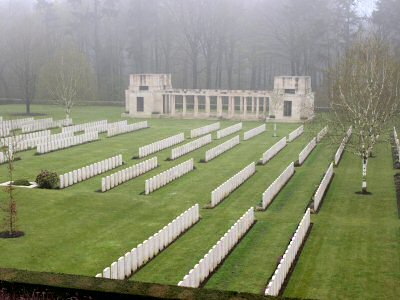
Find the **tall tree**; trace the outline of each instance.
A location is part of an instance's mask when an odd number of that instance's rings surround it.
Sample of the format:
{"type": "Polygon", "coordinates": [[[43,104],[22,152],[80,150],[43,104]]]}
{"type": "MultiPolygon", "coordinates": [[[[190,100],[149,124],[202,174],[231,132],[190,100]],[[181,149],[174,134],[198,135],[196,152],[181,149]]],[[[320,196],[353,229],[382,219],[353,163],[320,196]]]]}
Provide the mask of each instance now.
{"type": "Polygon", "coordinates": [[[184,49],[191,63],[192,76],[192,88],[198,88],[199,79],[198,81],[199,73],[199,58],[201,51],[201,46],[200,37],[202,33],[201,23],[202,21],[204,11],[208,1],[204,0],[190,0],[184,1],[176,0],[172,0],[169,9],[171,15],[178,28],[180,28],[184,43],[184,49]]]}
{"type": "Polygon", "coordinates": [[[14,180],[13,176],[14,174],[14,150],[16,146],[15,134],[8,143],[7,145],[0,147],[0,152],[6,160],[7,168],[7,172],[9,183],[4,189],[8,199],[3,203],[1,205],[4,215],[4,225],[5,231],[0,232],[0,237],[5,238],[15,238],[20,237],[24,235],[24,232],[18,231],[17,222],[17,204],[14,191],[15,187],[13,186],[14,180]]]}
{"type": "Polygon", "coordinates": [[[29,12],[24,14],[15,16],[17,20],[12,25],[8,34],[8,38],[7,42],[9,54],[12,63],[11,67],[15,74],[20,92],[25,101],[26,109],[26,113],[30,114],[30,106],[35,97],[38,72],[44,59],[43,54],[43,46],[41,37],[42,27],[38,21],[37,16],[29,12]]]}
{"type": "Polygon", "coordinates": [[[367,164],[376,144],[381,141],[386,142],[385,138],[392,129],[390,124],[399,117],[400,99],[400,65],[387,42],[375,36],[359,37],[339,61],[330,74],[331,78],[331,83],[330,87],[332,112],[328,120],[330,130],[337,133],[340,139],[351,125],[352,127],[352,138],[347,142],[346,150],[354,154],[360,158],[363,166],[362,178],[362,191],[367,191],[367,164]]]}
{"type": "Polygon", "coordinates": [[[393,0],[379,0],[377,3],[377,8],[372,15],[372,19],[374,23],[378,28],[381,35],[391,40],[391,42],[397,46],[395,49],[397,54],[400,54],[400,48],[399,50],[400,42],[400,22],[398,17],[400,13],[400,2],[393,0]]]}
{"type": "Polygon", "coordinates": [[[95,82],[95,78],[86,56],[81,52],[72,44],[68,42],[68,46],[65,46],[42,68],[40,78],[40,84],[39,84],[42,94],[57,102],[64,107],[66,118],[70,119],[72,107],[80,100],[94,100],[95,82]]]}

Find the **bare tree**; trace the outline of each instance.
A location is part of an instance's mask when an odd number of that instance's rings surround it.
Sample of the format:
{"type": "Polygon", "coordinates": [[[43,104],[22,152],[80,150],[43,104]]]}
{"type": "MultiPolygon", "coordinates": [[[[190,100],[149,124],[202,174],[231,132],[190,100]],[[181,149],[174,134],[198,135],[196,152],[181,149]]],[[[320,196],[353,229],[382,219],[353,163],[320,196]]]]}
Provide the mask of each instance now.
{"type": "Polygon", "coordinates": [[[16,77],[20,93],[24,98],[26,106],[26,113],[30,114],[30,107],[31,103],[35,97],[36,91],[37,76],[42,61],[41,40],[40,36],[41,32],[41,26],[38,21],[32,13],[29,13],[15,16],[17,20],[10,28],[7,44],[8,46],[9,56],[12,62],[12,68],[16,77]]]}
{"type": "Polygon", "coordinates": [[[330,74],[331,113],[328,121],[331,132],[335,132],[340,140],[351,125],[353,130],[352,138],[347,143],[346,150],[359,157],[362,162],[362,191],[367,193],[367,169],[368,159],[372,154],[375,145],[379,142],[385,142],[389,132],[392,128],[390,125],[394,120],[400,106],[400,68],[387,42],[377,36],[360,36],[347,51],[330,74]]]}
{"type": "Polygon", "coordinates": [[[277,126],[276,122],[277,114],[281,109],[283,105],[284,99],[284,95],[276,91],[271,94],[269,98],[269,108],[270,106],[269,113],[269,118],[274,120],[274,135],[272,136],[276,137],[277,135],[277,126]]]}
{"type": "Polygon", "coordinates": [[[184,49],[186,52],[187,56],[190,60],[192,69],[192,86],[194,89],[198,88],[199,62],[199,58],[201,51],[201,45],[199,37],[201,36],[202,10],[203,12],[208,1],[202,0],[189,0],[183,1],[175,0],[171,0],[171,6],[169,7],[169,11],[174,21],[181,30],[184,43],[184,49]]]}
{"type": "Polygon", "coordinates": [[[64,48],[56,54],[52,60],[42,68],[40,78],[39,86],[42,94],[46,95],[64,107],[66,118],[70,118],[72,108],[77,101],[83,99],[91,101],[94,95],[95,81],[93,73],[85,55],[75,48],[75,47],[71,45],[64,48]]]}
{"type": "Polygon", "coordinates": [[[16,147],[16,139],[14,134],[11,138],[9,142],[5,145],[1,147],[1,151],[6,160],[7,166],[7,171],[9,183],[5,188],[4,186],[4,191],[8,197],[7,201],[2,205],[2,209],[4,213],[4,223],[5,231],[0,233],[1,237],[9,238],[22,236],[24,233],[17,231],[17,205],[16,200],[14,194],[15,189],[13,185],[14,161],[14,150],[16,147]]]}

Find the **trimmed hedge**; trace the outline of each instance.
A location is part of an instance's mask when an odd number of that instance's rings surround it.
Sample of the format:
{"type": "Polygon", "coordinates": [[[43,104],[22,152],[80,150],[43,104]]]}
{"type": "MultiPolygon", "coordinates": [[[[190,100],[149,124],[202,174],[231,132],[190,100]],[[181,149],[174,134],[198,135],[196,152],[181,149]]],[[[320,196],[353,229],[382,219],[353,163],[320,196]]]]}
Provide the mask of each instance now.
{"type": "Polygon", "coordinates": [[[49,189],[53,189],[57,187],[59,183],[59,178],[57,174],[58,173],[47,171],[49,170],[43,170],[37,175],[36,180],[36,182],[40,188],[49,189]]]}
{"type": "Polygon", "coordinates": [[[18,180],[14,180],[12,183],[13,185],[20,186],[30,186],[30,184],[29,180],[25,179],[16,179],[18,180]]]}
{"type": "Polygon", "coordinates": [[[77,299],[166,299],[243,299],[253,300],[262,299],[293,299],[295,298],[267,297],[262,295],[206,289],[197,289],[174,286],[119,280],[115,280],[75,275],[59,274],[43,272],[37,272],[13,269],[0,269],[0,298],[21,299],[32,299],[33,296],[40,294],[42,298],[51,299],[62,299],[70,297],[77,299]]]}

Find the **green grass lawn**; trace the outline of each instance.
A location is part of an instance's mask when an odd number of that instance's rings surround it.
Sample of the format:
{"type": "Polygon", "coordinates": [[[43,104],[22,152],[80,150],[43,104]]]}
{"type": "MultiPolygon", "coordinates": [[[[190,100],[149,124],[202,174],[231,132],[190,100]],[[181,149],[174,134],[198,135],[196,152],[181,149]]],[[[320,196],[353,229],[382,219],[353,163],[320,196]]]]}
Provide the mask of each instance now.
{"type": "MultiPolygon", "coordinates": [[[[298,154],[312,137],[306,134],[291,143],[265,166],[258,166],[255,174],[214,209],[203,209],[209,203],[212,190],[253,161],[258,161],[263,152],[299,125],[297,124],[278,124],[278,137],[272,137],[272,125],[268,123],[266,132],[237,146],[208,163],[199,163],[207,150],[233,137],[229,136],[211,143],[174,161],[166,161],[171,150],[164,150],[148,157],[158,156],[160,167],[104,193],[96,192],[101,186],[101,177],[142,161],[130,159],[138,153],[138,147],[181,132],[188,136],[191,129],[216,122],[211,120],[190,120],[150,119],[151,128],[110,138],[102,134],[99,141],[39,156],[34,155],[34,150],[19,153],[22,160],[15,163],[15,178],[34,179],[41,169],[49,169],[60,174],[121,153],[126,165],[63,190],[17,190],[19,228],[27,235],[18,239],[0,240],[0,266],[40,271],[47,271],[94,276],[122,255],[149,237],[195,203],[200,203],[202,220],[134,275],[131,280],[162,283],[176,285],[247,209],[258,204],[264,191],[298,154]],[[192,157],[195,159],[195,170],[147,196],[142,195],[145,180],[192,157]]],[[[285,294],[294,297],[324,298],[362,298],[384,295],[388,298],[398,298],[400,291],[396,283],[400,282],[399,222],[396,209],[390,152],[388,147],[382,147],[370,164],[370,186],[373,196],[355,196],[354,191],[358,189],[361,173],[359,162],[349,155],[345,155],[318,215],[311,217],[315,225],[285,294]]],[[[265,212],[257,212],[255,225],[207,283],[205,288],[262,293],[305,209],[336,149],[320,143],[301,167],[297,168],[294,176],[265,212]]],[[[122,107],[76,107],[72,116],[75,123],[107,119],[111,121],[121,120],[122,107]]],[[[65,117],[60,107],[33,105],[33,111],[46,113],[56,119],[65,117]]],[[[23,106],[2,105],[0,115],[23,111],[23,106]]],[[[258,126],[262,122],[244,122],[241,139],[244,131],[258,126]]],[[[0,182],[7,181],[6,166],[0,167],[0,182]]],[[[221,121],[222,129],[238,122],[221,121]]],[[[0,193],[0,202],[6,201],[6,193],[0,193]]],[[[140,120],[129,119],[130,124],[140,120]]]]}
{"type": "Polygon", "coordinates": [[[384,299],[400,299],[400,221],[397,214],[396,199],[393,178],[394,173],[390,145],[386,144],[378,146],[376,153],[376,158],[370,159],[368,166],[370,196],[364,196],[353,194],[360,185],[361,162],[349,154],[345,154],[339,166],[335,171],[335,176],[318,216],[313,216],[314,227],[284,295],[311,298],[384,299]]]}

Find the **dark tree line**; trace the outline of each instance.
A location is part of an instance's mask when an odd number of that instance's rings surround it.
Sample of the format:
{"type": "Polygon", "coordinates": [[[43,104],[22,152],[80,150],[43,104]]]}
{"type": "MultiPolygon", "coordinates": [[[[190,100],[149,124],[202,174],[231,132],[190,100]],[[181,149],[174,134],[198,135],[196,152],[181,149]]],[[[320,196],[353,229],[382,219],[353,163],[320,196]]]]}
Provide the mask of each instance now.
{"type": "Polygon", "coordinates": [[[363,18],[357,14],[357,0],[136,0],[31,0],[0,0],[0,94],[0,98],[17,98],[26,99],[28,111],[30,101],[44,96],[43,91],[38,90],[42,70],[51,59],[62,50],[63,45],[73,45],[85,56],[94,76],[95,100],[123,101],[125,89],[128,83],[128,73],[172,73],[174,87],[191,88],[272,89],[274,75],[311,75],[314,88],[321,87],[324,83],[326,69],[335,64],[339,56],[348,48],[359,31],[374,28],[400,46],[400,1],[382,0],[378,2],[376,10],[371,17],[363,18]]]}

